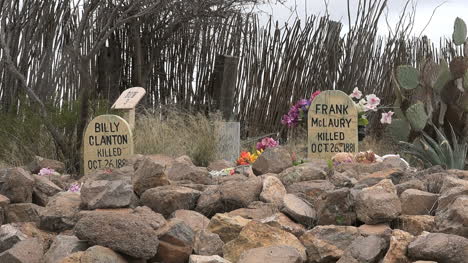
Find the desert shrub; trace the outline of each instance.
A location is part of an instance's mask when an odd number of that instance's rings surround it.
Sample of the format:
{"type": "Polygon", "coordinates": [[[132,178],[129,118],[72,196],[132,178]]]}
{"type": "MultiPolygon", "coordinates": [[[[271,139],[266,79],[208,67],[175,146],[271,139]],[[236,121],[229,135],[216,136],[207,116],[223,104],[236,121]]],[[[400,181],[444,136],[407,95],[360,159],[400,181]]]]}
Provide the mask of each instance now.
{"type": "Polygon", "coordinates": [[[183,155],[188,155],[197,166],[206,166],[211,161],[217,159],[217,152],[218,140],[216,134],[216,122],[221,120],[218,114],[213,114],[209,116],[199,113],[192,113],[176,109],[164,109],[163,111],[147,112],[140,115],[137,120],[135,132],[135,152],[142,154],[163,154],[175,157],[183,155]]]}

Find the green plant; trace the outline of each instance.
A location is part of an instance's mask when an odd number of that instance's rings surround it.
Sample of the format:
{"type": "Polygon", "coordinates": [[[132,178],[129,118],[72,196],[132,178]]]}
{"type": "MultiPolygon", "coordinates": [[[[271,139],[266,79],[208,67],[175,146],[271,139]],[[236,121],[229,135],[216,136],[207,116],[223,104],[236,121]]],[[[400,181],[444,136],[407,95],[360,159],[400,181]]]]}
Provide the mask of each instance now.
{"type": "Polygon", "coordinates": [[[466,139],[459,142],[452,126],[450,124],[452,144],[450,144],[449,140],[443,131],[438,129],[437,127],[433,127],[436,133],[436,140],[430,137],[427,133],[423,132],[421,137],[413,143],[409,143],[401,141],[400,144],[405,148],[403,152],[413,156],[425,163],[425,165],[440,165],[447,169],[458,169],[463,170],[465,166],[465,162],[468,146],[466,139]]]}

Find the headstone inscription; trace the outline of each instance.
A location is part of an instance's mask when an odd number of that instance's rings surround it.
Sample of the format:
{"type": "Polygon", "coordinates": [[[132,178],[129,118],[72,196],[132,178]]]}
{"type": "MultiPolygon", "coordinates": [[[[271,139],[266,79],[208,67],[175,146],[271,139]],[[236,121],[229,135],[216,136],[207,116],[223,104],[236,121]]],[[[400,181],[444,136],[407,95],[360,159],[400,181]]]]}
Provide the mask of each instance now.
{"type": "Polygon", "coordinates": [[[331,159],[336,153],[343,152],[354,153],[358,152],[358,113],[353,101],[346,93],[337,90],[325,91],[319,94],[313,101],[308,112],[308,159],[331,159]]]}
{"type": "Polygon", "coordinates": [[[133,141],[132,132],[128,123],[122,118],[116,115],[102,115],[93,119],[88,125],[85,133],[83,143],[84,141],[84,173],[87,175],[94,170],[110,168],[119,168],[124,166],[127,160],[133,153],[133,141]]]}
{"type": "Polygon", "coordinates": [[[128,89],[124,91],[116,101],[112,107],[114,109],[124,110],[125,118],[129,124],[132,129],[134,128],[135,118],[135,108],[136,106],[146,93],[145,89],[141,87],[134,87],[128,89]]]}

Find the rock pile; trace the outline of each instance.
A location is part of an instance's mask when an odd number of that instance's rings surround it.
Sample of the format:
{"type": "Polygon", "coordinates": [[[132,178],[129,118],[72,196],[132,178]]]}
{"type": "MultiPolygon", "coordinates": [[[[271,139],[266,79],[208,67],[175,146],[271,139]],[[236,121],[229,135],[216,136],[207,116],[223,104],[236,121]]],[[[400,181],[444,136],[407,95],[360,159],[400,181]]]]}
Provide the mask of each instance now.
{"type": "Polygon", "coordinates": [[[218,161],[208,168],[195,166],[186,156],[175,159],[165,156],[136,156],[130,161],[131,165],[119,169],[100,171],[80,179],[81,192],[65,192],[73,181],[67,176],[41,176],[35,174],[42,168],[51,166],[63,172],[64,165],[56,161],[38,158],[29,167],[0,169],[0,262],[35,263],[123,262],[174,263],[258,263],[262,262],[281,263],[327,263],[331,262],[348,263],[399,263],[424,262],[457,263],[468,262],[468,172],[456,170],[446,171],[436,167],[421,171],[407,170],[398,161],[368,164],[347,163],[336,165],[331,172],[325,161],[315,160],[293,167],[289,154],[279,147],[265,152],[258,163],[252,168],[241,167],[235,174],[220,177],[208,172],[219,167],[229,167],[226,162],[218,161]]]}

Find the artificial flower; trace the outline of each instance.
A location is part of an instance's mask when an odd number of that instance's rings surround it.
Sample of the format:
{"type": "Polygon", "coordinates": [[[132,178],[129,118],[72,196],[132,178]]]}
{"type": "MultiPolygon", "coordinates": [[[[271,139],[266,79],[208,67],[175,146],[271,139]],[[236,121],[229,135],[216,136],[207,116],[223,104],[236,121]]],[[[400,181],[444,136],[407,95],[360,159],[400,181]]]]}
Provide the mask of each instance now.
{"type": "Polygon", "coordinates": [[[68,192],[80,192],[81,190],[81,184],[77,183],[72,183],[74,184],[71,184],[68,190],[68,192]]]}
{"type": "Polygon", "coordinates": [[[386,113],[382,113],[382,117],[380,121],[383,124],[391,124],[392,120],[392,115],[393,117],[394,112],[390,111],[386,113]]]}
{"type": "Polygon", "coordinates": [[[311,96],[310,101],[313,101],[315,98],[316,97],[322,92],[319,90],[315,91],[311,96]]]}
{"type": "Polygon", "coordinates": [[[40,169],[40,170],[38,175],[43,176],[47,176],[51,175],[55,173],[55,170],[50,168],[44,168],[40,169]]]}
{"type": "Polygon", "coordinates": [[[367,104],[368,105],[378,106],[380,104],[380,100],[375,94],[371,94],[366,96],[367,104]]]}
{"type": "Polygon", "coordinates": [[[362,97],[362,93],[363,92],[359,91],[358,87],[355,87],[353,91],[350,95],[351,99],[352,98],[360,99],[362,97]]]}
{"type": "Polygon", "coordinates": [[[273,139],[274,138],[268,137],[266,137],[261,140],[261,141],[256,144],[256,149],[258,150],[262,150],[262,151],[266,149],[266,148],[270,148],[278,146],[278,142],[273,139]]]}

